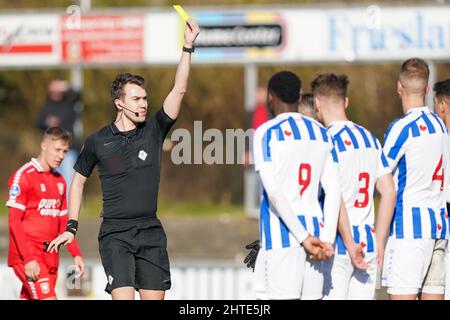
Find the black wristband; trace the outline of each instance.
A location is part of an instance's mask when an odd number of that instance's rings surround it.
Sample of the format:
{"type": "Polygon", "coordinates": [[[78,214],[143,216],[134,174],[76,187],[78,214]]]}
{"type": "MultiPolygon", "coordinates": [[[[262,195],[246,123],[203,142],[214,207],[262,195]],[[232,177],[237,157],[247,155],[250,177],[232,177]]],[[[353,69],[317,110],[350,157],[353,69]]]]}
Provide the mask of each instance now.
{"type": "Polygon", "coordinates": [[[70,219],[72,220],[68,220],[66,228],[66,231],[72,233],[75,237],[78,227],[78,221],[76,220],[70,219]]]}
{"type": "Polygon", "coordinates": [[[195,51],[195,47],[193,46],[192,48],[188,48],[184,46],[183,45],[183,49],[182,47],[183,52],[193,53],[195,51]]]}

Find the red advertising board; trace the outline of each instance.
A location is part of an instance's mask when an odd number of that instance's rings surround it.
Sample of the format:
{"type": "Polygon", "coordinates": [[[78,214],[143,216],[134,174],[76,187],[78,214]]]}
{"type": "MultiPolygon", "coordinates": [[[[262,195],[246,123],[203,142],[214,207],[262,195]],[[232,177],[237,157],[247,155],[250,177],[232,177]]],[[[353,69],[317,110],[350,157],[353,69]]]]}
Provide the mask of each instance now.
{"type": "Polygon", "coordinates": [[[135,63],[143,61],[143,40],[145,15],[135,14],[127,15],[83,15],[80,19],[78,23],[74,23],[72,16],[63,16],[61,25],[62,35],[62,61],[70,63],[78,62],[89,63],[135,63]]]}

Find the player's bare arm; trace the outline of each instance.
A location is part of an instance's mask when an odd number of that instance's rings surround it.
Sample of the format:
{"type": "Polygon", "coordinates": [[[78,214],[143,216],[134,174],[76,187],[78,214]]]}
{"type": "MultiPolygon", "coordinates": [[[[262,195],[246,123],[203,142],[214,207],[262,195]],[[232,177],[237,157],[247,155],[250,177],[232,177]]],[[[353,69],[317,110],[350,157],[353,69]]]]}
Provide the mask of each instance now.
{"type": "Polygon", "coordinates": [[[381,194],[376,222],[375,233],[377,244],[378,257],[377,258],[379,268],[382,265],[384,256],[384,251],[386,243],[389,233],[390,225],[392,220],[395,203],[397,194],[396,193],[392,176],[392,174],[386,174],[377,179],[376,186],[377,191],[381,194]]]}
{"type": "Polygon", "coordinates": [[[350,228],[350,225],[347,212],[345,205],[343,201],[341,201],[340,213],[339,214],[338,229],[343,241],[346,248],[348,252],[353,265],[359,269],[366,270],[368,269],[368,265],[364,260],[365,255],[362,247],[354,241],[350,228]]]}
{"type": "MultiPolygon", "coordinates": [[[[164,111],[170,118],[175,119],[177,118],[180,111],[181,105],[182,100],[187,90],[187,85],[190,67],[191,59],[191,54],[187,52],[183,51],[180,62],[178,65],[175,78],[175,83],[173,88],[166,98],[163,104],[164,111]]],[[[199,27],[195,21],[191,19],[186,21],[186,26],[184,34],[184,47],[189,48],[187,49],[193,48],[193,44],[200,31],[199,27]]]]}

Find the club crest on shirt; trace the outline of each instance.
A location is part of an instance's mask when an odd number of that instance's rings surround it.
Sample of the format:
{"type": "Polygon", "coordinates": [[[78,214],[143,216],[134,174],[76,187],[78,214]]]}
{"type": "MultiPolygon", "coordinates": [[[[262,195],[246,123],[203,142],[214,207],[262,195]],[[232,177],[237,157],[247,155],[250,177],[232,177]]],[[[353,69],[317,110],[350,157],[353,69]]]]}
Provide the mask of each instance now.
{"type": "Polygon", "coordinates": [[[10,189],[9,191],[9,195],[12,197],[18,197],[16,196],[20,195],[20,186],[17,184],[12,184],[10,189]]]}
{"type": "Polygon", "coordinates": [[[49,285],[49,283],[47,282],[41,282],[40,285],[41,290],[43,294],[48,294],[50,290],[49,285]]]}
{"type": "Polygon", "coordinates": [[[46,192],[46,188],[45,184],[41,183],[40,186],[41,192],[46,192]]]}
{"type": "Polygon", "coordinates": [[[63,195],[64,193],[64,184],[59,182],[60,183],[57,183],[58,190],[60,195],[63,195]]]}
{"type": "Polygon", "coordinates": [[[138,157],[142,160],[145,161],[146,157],[147,157],[147,153],[143,150],[140,150],[139,153],[138,157]]]}

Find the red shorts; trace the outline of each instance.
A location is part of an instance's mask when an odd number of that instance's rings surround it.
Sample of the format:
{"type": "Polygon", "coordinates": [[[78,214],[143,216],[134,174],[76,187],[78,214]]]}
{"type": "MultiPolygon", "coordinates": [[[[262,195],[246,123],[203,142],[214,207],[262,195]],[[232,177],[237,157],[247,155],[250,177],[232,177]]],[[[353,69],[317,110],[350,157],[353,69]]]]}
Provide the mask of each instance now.
{"type": "Polygon", "coordinates": [[[24,270],[24,264],[22,263],[15,264],[13,267],[15,273],[21,281],[23,285],[21,290],[20,299],[33,300],[40,300],[53,297],[56,297],[55,290],[56,283],[58,270],[54,268],[49,269],[47,265],[39,261],[40,275],[37,281],[28,280],[24,270]]]}

